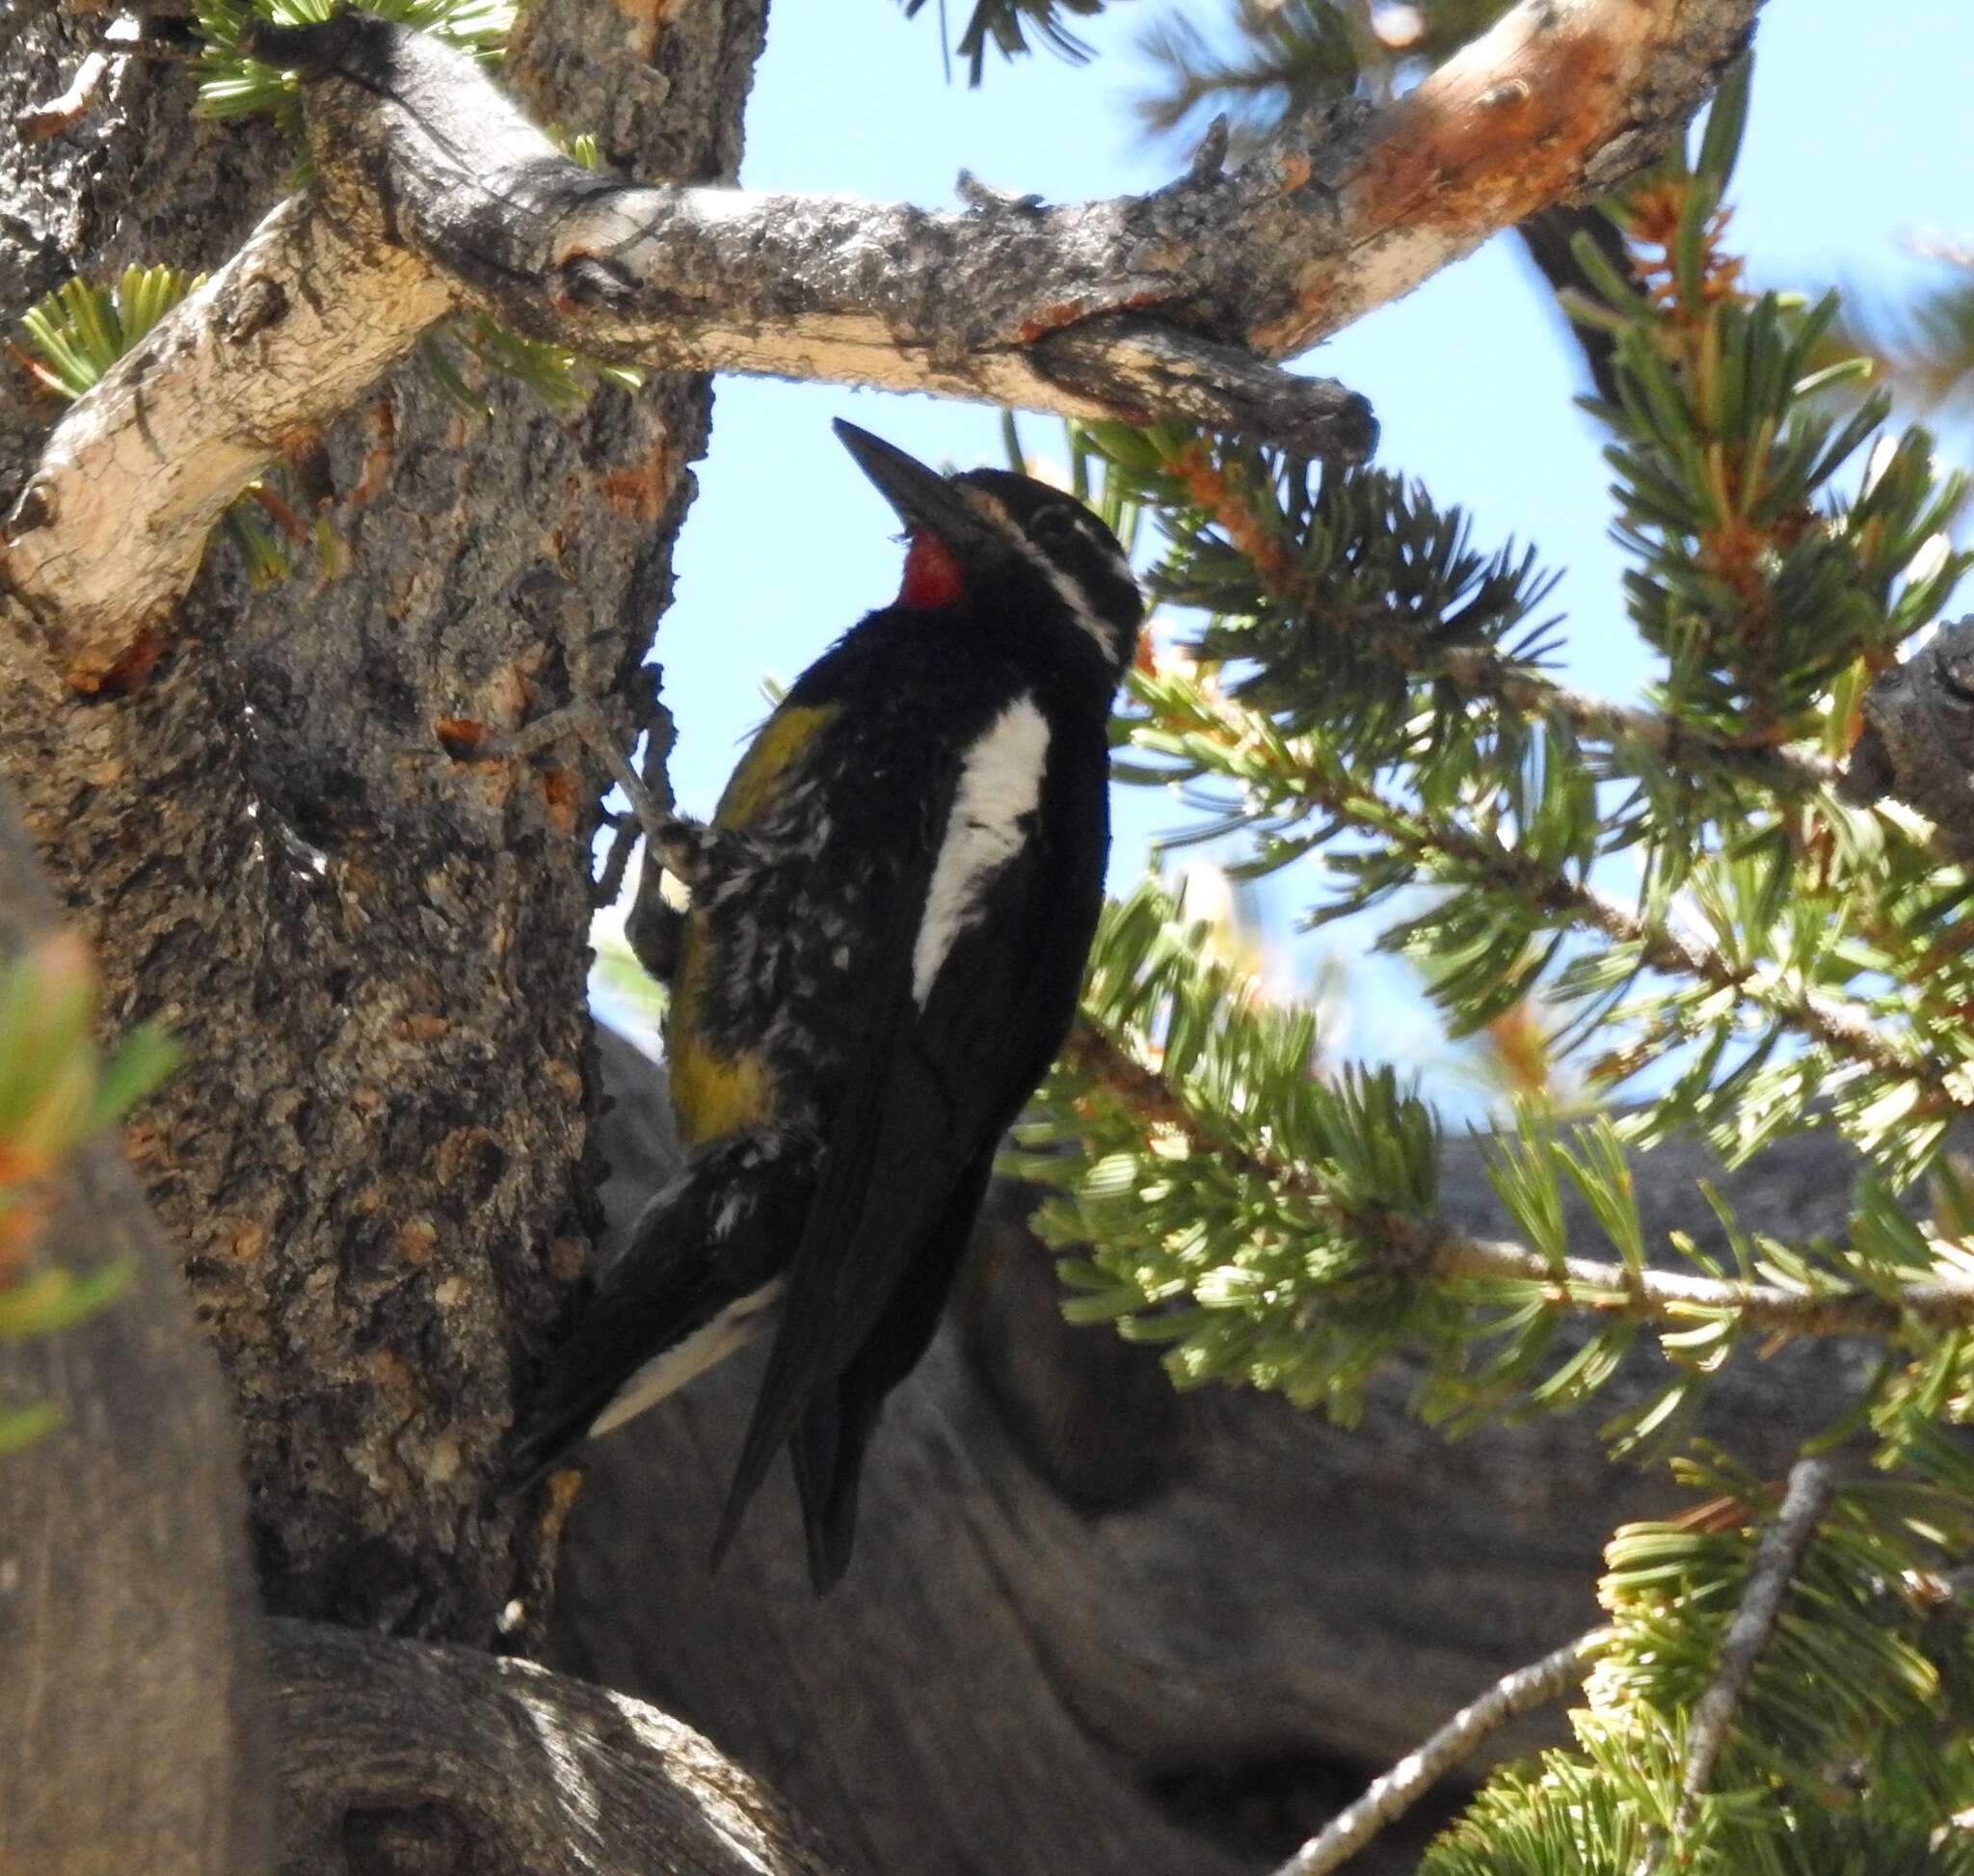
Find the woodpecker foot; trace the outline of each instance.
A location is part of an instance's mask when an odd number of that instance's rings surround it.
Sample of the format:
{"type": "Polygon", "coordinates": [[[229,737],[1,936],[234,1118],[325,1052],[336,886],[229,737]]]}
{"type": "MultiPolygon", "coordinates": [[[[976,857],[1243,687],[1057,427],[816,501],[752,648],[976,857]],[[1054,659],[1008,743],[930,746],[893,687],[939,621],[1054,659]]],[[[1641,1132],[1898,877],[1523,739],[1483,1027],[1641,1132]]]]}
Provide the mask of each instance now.
{"type": "Polygon", "coordinates": [[[665,870],[698,892],[755,857],[745,838],[670,814],[658,807],[615,738],[601,707],[593,699],[578,699],[515,731],[484,739],[468,753],[476,760],[521,760],[568,739],[579,740],[595,753],[626,796],[650,847],[665,870]]]}
{"type": "Polygon", "coordinates": [[[616,741],[600,705],[590,699],[579,699],[513,731],[486,737],[464,754],[480,761],[516,761],[527,759],[569,739],[580,741],[595,753],[625,792],[641,828],[654,844],[663,841],[673,818],[658,809],[616,741]]]}

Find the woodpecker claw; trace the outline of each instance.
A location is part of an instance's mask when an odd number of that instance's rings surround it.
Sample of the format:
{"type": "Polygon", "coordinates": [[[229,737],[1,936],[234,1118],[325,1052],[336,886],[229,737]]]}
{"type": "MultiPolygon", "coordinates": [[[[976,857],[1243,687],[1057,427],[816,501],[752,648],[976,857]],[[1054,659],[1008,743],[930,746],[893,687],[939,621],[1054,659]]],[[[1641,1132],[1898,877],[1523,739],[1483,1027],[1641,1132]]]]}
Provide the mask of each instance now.
{"type": "Polygon", "coordinates": [[[596,754],[626,796],[642,830],[654,844],[664,844],[680,823],[658,808],[619,745],[600,705],[593,698],[580,698],[510,733],[486,738],[472,753],[483,760],[521,760],[567,739],[578,739],[596,754]]]}
{"type": "Polygon", "coordinates": [[[694,889],[724,869],[742,864],[754,857],[755,847],[744,836],[709,829],[659,808],[616,740],[600,704],[592,698],[580,698],[510,733],[446,739],[442,724],[440,737],[456,761],[521,761],[566,739],[577,739],[593,751],[627,797],[635,819],[664,869],[694,889]]]}
{"type": "Polygon", "coordinates": [[[1210,123],[1188,165],[1188,179],[1195,181],[1213,180],[1222,174],[1230,143],[1230,121],[1226,113],[1219,113],[1210,123]]]}

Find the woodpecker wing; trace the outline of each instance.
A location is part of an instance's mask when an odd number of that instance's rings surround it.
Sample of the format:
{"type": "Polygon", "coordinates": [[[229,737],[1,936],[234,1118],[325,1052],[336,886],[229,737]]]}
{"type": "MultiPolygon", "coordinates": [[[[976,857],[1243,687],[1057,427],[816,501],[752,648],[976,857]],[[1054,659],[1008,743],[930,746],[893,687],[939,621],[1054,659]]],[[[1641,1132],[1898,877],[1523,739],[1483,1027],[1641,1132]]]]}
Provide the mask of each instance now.
{"type": "MultiPolygon", "coordinates": [[[[812,1404],[828,1411],[838,1380],[853,1364],[894,1384],[928,1339],[973,1219],[955,1219],[955,1196],[965,1183],[977,1202],[985,1161],[1058,1050],[1073,1010],[1100,902],[1106,844],[1106,752],[1100,731],[1052,726],[1032,699],[1017,698],[976,741],[951,778],[943,836],[902,901],[906,908],[862,979],[860,1047],[848,1070],[829,1136],[819,1183],[790,1266],[779,1327],[716,1541],[715,1559],[724,1551],[777,1452],[812,1404]],[[909,1277],[915,1300],[892,1319],[915,1349],[869,1347],[909,1277]],[[939,1259],[941,1271],[914,1270],[923,1258],[939,1259]],[[931,1308],[921,1291],[936,1276],[931,1308]]],[[[804,1466],[804,1499],[832,1499],[831,1481],[814,1476],[831,1442],[816,1441],[804,1466]]],[[[860,1412],[859,1446],[876,1411],[860,1412]]],[[[860,1452],[833,1458],[854,1468],[860,1452]]]]}

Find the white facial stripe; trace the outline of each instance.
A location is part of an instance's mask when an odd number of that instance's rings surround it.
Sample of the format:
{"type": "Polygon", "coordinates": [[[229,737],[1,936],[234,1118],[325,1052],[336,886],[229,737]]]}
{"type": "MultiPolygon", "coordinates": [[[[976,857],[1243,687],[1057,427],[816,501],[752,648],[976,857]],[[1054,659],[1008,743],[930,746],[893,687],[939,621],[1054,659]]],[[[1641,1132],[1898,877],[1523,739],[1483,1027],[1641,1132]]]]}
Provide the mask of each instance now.
{"type": "Polygon", "coordinates": [[[1108,662],[1115,662],[1116,641],[1111,630],[1089,604],[1081,589],[1068,574],[1055,566],[1031,545],[1024,542],[1023,549],[1038,566],[1063,600],[1076,623],[1097,645],[1108,662]]]}
{"type": "Polygon", "coordinates": [[[713,1319],[652,1358],[636,1371],[600,1412],[588,1430],[591,1436],[605,1434],[646,1410],[750,1341],[773,1319],[786,1280],[777,1275],[761,1288],[728,1304],[713,1319]]]}
{"type": "MultiPolygon", "coordinates": [[[[1093,608],[1081,589],[1068,574],[1054,564],[1028,538],[1025,531],[998,499],[984,490],[962,484],[960,492],[976,512],[1006,540],[1012,549],[1042,573],[1062,599],[1075,623],[1097,644],[1108,662],[1115,662],[1118,648],[1112,630],[1093,608]]],[[[1130,577],[1128,562],[1118,555],[1126,578],[1130,577]]]]}
{"type": "Polygon", "coordinates": [[[1037,809],[1049,744],[1048,720],[1026,694],[1010,704],[968,752],[950,816],[943,836],[914,950],[912,996],[921,1009],[957,937],[980,916],[983,896],[994,875],[1019,852],[1027,836],[1020,822],[1037,809]]]}

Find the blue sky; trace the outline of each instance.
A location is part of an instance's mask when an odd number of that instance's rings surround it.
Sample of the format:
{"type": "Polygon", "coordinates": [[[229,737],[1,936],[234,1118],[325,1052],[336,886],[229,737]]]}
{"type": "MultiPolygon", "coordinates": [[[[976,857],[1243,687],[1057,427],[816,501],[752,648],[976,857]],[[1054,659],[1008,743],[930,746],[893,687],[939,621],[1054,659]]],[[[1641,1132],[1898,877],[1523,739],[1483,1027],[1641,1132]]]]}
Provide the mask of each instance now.
{"type": "MultiPolygon", "coordinates": [[[[671,771],[681,809],[708,813],[747,734],[763,714],[760,677],[790,678],[854,619],[894,593],[900,558],[889,512],[831,438],[828,419],[841,414],[926,458],[963,466],[1002,460],[995,412],[932,398],[723,377],[716,390],[712,445],[678,555],[679,593],[655,647],[680,731],[671,771]]],[[[1088,28],[1099,57],[1078,69],[1043,54],[989,67],[979,91],[942,80],[935,7],[909,23],[888,0],[798,4],[777,5],[749,107],[744,184],[948,204],[962,166],[992,184],[1065,199],[1143,189],[1170,175],[1181,153],[1143,142],[1129,106],[1146,69],[1134,41],[1167,0],[1123,0],[1088,28]]],[[[1302,368],[1339,377],[1370,397],[1382,423],[1381,464],[1423,479],[1440,502],[1468,508],[1482,546],[1513,534],[1566,570],[1561,592],[1572,682],[1614,694],[1633,693],[1650,670],[1622,612],[1598,435],[1569,400],[1582,388],[1575,355],[1512,242],[1503,237],[1307,356],[1302,368]]],[[[1905,247],[1912,234],[1974,235],[1974,140],[1961,134],[1971,62],[1961,54],[1968,0],[1915,0],[1878,10],[1848,0],[1773,0],[1763,13],[1750,123],[1736,182],[1734,237],[1761,284],[1816,288],[1830,281],[1895,299],[1928,271],[1905,247]]],[[[1176,804],[1151,791],[1119,790],[1113,880],[1136,871],[1151,835],[1181,820],[1176,804]]],[[[1354,1039],[1352,1052],[1415,1054],[1429,1045],[1397,965],[1364,981],[1397,1019],[1354,1039]]],[[[1267,911],[1285,925],[1314,895],[1315,879],[1292,873],[1270,883],[1267,911]]],[[[1047,449],[1053,418],[1025,424],[1030,449],[1047,449]]],[[[969,0],[948,0],[956,31],[969,0]]]]}

